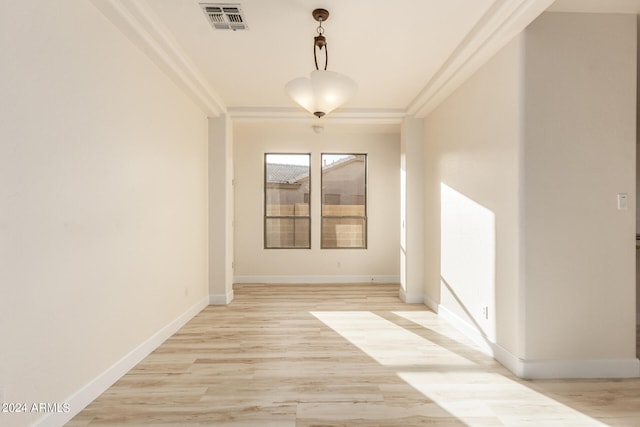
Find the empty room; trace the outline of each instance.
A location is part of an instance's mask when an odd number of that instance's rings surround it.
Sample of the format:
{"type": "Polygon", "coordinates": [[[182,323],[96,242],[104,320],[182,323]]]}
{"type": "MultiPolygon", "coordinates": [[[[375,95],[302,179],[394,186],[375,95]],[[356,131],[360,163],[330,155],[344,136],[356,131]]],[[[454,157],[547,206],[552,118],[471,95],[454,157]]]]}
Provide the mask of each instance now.
{"type": "Polygon", "coordinates": [[[0,0],[0,426],[345,426],[640,426],[640,274],[640,228],[638,156],[638,69],[640,0],[366,0],[208,2],[199,0],[0,0]]]}

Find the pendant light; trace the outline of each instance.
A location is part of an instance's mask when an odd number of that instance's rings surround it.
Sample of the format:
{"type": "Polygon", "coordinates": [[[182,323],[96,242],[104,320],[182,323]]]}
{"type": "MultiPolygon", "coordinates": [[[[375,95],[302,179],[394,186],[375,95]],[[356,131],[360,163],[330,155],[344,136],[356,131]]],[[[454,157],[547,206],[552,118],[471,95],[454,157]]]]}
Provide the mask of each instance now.
{"type": "Polygon", "coordinates": [[[312,15],[319,24],[317,31],[318,35],[314,37],[314,52],[315,70],[311,72],[310,78],[302,77],[293,80],[286,84],[285,91],[293,100],[305,109],[320,118],[347,102],[356,92],[358,86],[348,77],[332,71],[327,71],[328,57],[327,44],[322,23],[328,19],[329,13],[326,9],[314,9],[312,15]],[[319,69],[317,55],[318,51],[325,53],[324,69],[319,69]]]}

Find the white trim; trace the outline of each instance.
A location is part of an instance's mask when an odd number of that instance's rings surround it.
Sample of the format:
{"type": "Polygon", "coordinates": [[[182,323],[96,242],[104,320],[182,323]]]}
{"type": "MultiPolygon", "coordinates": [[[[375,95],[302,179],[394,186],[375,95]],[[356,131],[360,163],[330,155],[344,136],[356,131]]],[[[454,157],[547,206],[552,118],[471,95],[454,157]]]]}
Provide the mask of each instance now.
{"type": "Polygon", "coordinates": [[[472,325],[442,305],[438,305],[437,313],[472,340],[482,351],[492,357],[520,378],[531,379],[577,379],[600,378],[633,378],[640,377],[640,360],[634,358],[624,359],[560,359],[528,360],[519,358],[501,346],[491,341],[480,331],[472,325]]]}
{"type": "Polygon", "coordinates": [[[547,8],[552,4],[554,0],[495,0],[487,11],[457,47],[433,77],[410,104],[407,109],[408,115],[415,116],[419,118],[426,116],[432,111],[458,87],[472,75],[489,59],[524,29],[547,8]]]}
{"type": "Polygon", "coordinates": [[[43,427],[63,425],[79,413],[88,405],[115,383],[119,379],[134,367],[207,306],[207,298],[202,299],[139,345],[106,370],[82,387],[63,402],[69,403],[70,413],[54,413],[48,414],[35,421],[31,426],[43,427]]]}
{"type": "MultiPolygon", "coordinates": [[[[381,110],[369,109],[349,111],[344,110],[332,113],[331,118],[340,121],[348,121],[397,123],[406,115],[422,118],[426,116],[490,58],[552,4],[554,0],[494,0],[491,6],[410,104],[406,110],[381,110]]],[[[90,0],[94,5],[133,43],[147,55],[195,101],[208,116],[215,117],[225,113],[227,109],[220,96],[212,89],[203,76],[145,0],[90,0]]],[[[253,120],[310,119],[309,115],[300,110],[288,112],[278,111],[283,109],[241,108],[234,109],[233,119],[253,120]]]]}
{"type": "Polygon", "coordinates": [[[491,351],[490,355],[507,369],[513,373],[520,378],[525,378],[522,364],[523,360],[519,358],[501,346],[492,342],[487,344],[491,347],[491,351]]]}
{"type": "MultiPolygon", "coordinates": [[[[229,107],[228,112],[231,119],[235,122],[260,122],[268,120],[272,120],[284,122],[300,122],[314,124],[319,120],[309,113],[298,108],[258,107],[229,107]]],[[[356,109],[342,108],[337,111],[332,112],[329,116],[322,119],[324,123],[369,124],[401,124],[406,115],[405,111],[400,109],[356,109]]]]}
{"type": "MultiPolygon", "coordinates": [[[[455,327],[474,342],[481,351],[493,357],[496,357],[492,344],[484,334],[471,324],[463,319],[458,315],[450,310],[446,307],[438,303],[438,307],[437,311],[438,315],[444,319],[455,327]]],[[[499,359],[498,361],[502,363],[499,359]]]]}
{"type": "Polygon", "coordinates": [[[399,298],[404,302],[408,304],[424,304],[425,297],[421,294],[407,294],[403,288],[401,287],[399,291],[399,298]]]}
{"type": "Polygon", "coordinates": [[[423,299],[424,304],[435,313],[438,314],[439,312],[439,304],[434,300],[429,297],[430,296],[425,295],[423,299]]]}
{"type": "Polygon", "coordinates": [[[230,303],[231,303],[234,298],[234,292],[235,291],[231,290],[225,294],[210,294],[209,297],[209,305],[226,305],[230,303]]]}
{"type": "Polygon", "coordinates": [[[597,378],[631,378],[640,377],[640,360],[635,359],[579,359],[575,360],[567,359],[535,360],[521,360],[521,371],[517,376],[528,379],[545,379],[568,378],[576,379],[597,378]]]}
{"type": "MultiPolygon", "coordinates": [[[[340,121],[381,121],[387,123],[399,123],[405,115],[421,118],[426,116],[489,59],[552,4],[554,0],[494,0],[490,7],[435,74],[411,102],[406,110],[382,110],[368,109],[348,111],[344,110],[332,113],[331,118],[340,121]]],[[[222,99],[210,86],[202,74],[145,0],[90,0],[94,5],[133,43],[147,55],[197,103],[208,116],[217,117],[225,113],[227,109],[222,99]]],[[[292,119],[310,119],[309,114],[294,110],[285,112],[281,109],[241,107],[233,109],[233,119],[253,120],[292,119]]]]}
{"type": "Polygon", "coordinates": [[[324,276],[315,275],[307,276],[283,276],[270,275],[266,276],[234,276],[234,283],[245,284],[323,284],[346,283],[400,283],[400,277],[395,275],[362,275],[336,276],[338,275],[324,276]]]}

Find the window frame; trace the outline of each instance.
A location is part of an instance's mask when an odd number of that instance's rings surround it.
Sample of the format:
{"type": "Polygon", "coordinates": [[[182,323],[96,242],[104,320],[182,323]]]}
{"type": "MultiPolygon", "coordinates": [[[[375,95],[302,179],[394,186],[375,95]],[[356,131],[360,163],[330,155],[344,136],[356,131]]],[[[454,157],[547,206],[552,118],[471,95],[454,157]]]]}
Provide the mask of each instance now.
{"type": "Polygon", "coordinates": [[[368,180],[368,153],[340,152],[322,152],[320,155],[320,239],[320,249],[334,249],[343,250],[347,249],[364,250],[368,249],[368,180]],[[324,214],[324,198],[325,194],[324,187],[324,166],[323,161],[325,155],[364,156],[364,215],[360,216],[352,215],[340,216],[324,214]],[[333,218],[338,219],[361,219],[363,222],[363,246],[324,246],[324,228],[325,218],[329,219],[333,218]]]}
{"type": "MultiPolygon", "coordinates": [[[[286,250],[311,249],[312,245],[311,239],[312,235],[311,231],[312,227],[311,213],[312,201],[312,184],[311,180],[312,154],[309,152],[299,153],[301,152],[265,152],[263,158],[263,249],[282,249],[286,250]],[[267,157],[270,155],[296,155],[307,156],[308,160],[308,182],[309,193],[307,203],[309,207],[307,216],[291,215],[267,215],[267,193],[269,186],[267,180],[267,157]],[[267,230],[268,230],[267,224],[269,219],[288,219],[292,220],[295,228],[296,219],[306,219],[308,220],[308,229],[307,246],[268,246],[267,230]]],[[[293,240],[295,245],[295,230],[293,240]]]]}

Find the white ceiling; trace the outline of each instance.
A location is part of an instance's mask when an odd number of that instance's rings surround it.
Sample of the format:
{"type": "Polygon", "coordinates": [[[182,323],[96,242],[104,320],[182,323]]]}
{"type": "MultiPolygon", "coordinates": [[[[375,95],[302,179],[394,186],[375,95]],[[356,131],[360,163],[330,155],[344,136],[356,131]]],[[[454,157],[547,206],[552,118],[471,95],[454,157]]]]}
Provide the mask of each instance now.
{"type": "Polygon", "coordinates": [[[321,2],[298,0],[240,0],[249,27],[248,31],[224,31],[212,29],[198,5],[199,1],[153,0],[148,3],[168,27],[196,65],[206,76],[228,107],[291,107],[291,102],[284,92],[283,86],[294,77],[307,76],[315,68],[313,57],[313,38],[316,34],[317,23],[311,14],[315,5],[325,7],[331,13],[324,26],[329,48],[329,70],[346,74],[357,82],[360,90],[349,106],[357,108],[406,108],[490,5],[493,0],[449,0],[445,1],[385,0],[325,0],[321,2]]]}
{"type": "MultiPolygon", "coordinates": [[[[284,93],[284,85],[293,78],[307,76],[313,68],[313,38],[316,34],[317,22],[310,16],[313,9],[320,7],[328,9],[331,15],[324,26],[328,43],[329,69],[347,75],[356,81],[359,87],[357,95],[336,113],[373,117],[397,118],[405,114],[424,115],[478,67],[550,5],[553,0],[294,0],[226,0],[240,4],[249,27],[246,31],[213,30],[199,6],[204,0],[92,0],[127,36],[161,66],[212,115],[228,112],[239,117],[303,114],[284,93]]],[[[557,0],[551,11],[605,11],[640,14],[640,0],[557,0]]]]}

